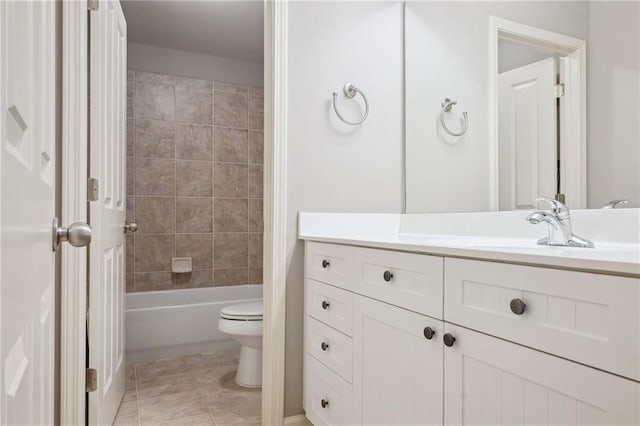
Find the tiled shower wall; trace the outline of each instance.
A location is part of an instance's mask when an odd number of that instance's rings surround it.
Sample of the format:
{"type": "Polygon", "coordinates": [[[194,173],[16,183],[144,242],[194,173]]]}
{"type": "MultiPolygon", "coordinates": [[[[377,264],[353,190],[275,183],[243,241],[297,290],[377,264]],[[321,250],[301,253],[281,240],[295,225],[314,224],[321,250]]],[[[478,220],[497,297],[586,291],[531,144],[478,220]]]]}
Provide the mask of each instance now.
{"type": "Polygon", "coordinates": [[[136,222],[140,229],[134,234],[127,235],[127,292],[262,283],[263,193],[263,90],[257,88],[129,70],[128,75],[127,170],[127,220],[136,222]],[[172,274],[170,261],[174,257],[192,257],[194,271],[189,274],[172,274]]]}

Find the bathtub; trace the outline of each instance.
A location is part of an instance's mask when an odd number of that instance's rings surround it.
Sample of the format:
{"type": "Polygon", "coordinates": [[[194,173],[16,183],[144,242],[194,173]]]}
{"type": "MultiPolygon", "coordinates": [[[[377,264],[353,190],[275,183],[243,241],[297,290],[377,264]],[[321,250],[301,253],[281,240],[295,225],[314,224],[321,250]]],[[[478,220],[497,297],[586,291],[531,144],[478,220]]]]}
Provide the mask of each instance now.
{"type": "Polygon", "coordinates": [[[218,320],[221,309],[229,305],[244,302],[262,299],[262,285],[243,285],[236,286],[145,292],[129,293],[125,294],[125,319],[126,335],[125,348],[128,362],[157,359],[186,354],[202,353],[231,348],[238,346],[228,336],[218,330],[218,320]]]}

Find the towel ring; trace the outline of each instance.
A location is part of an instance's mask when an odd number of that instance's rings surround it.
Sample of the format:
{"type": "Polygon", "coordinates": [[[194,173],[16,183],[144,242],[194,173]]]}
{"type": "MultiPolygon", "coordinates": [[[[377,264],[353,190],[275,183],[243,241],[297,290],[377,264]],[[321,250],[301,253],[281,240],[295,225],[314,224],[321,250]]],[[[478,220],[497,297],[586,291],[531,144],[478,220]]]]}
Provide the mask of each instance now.
{"type": "Polygon", "coordinates": [[[461,136],[467,132],[468,126],[468,112],[462,112],[464,122],[462,128],[460,132],[454,132],[447,127],[444,117],[446,112],[451,112],[452,106],[457,104],[457,101],[454,101],[448,98],[442,99],[441,105],[442,107],[440,115],[440,120],[443,128],[445,132],[452,136],[461,136]]]}
{"type": "Polygon", "coordinates": [[[354,98],[357,93],[361,95],[365,103],[365,111],[363,117],[359,121],[355,122],[349,121],[342,116],[338,110],[336,102],[338,96],[338,92],[333,92],[333,107],[335,112],[340,120],[346,124],[354,126],[361,124],[365,121],[368,116],[369,110],[369,105],[366,97],[363,92],[357,89],[355,85],[351,83],[346,83],[343,88],[343,92],[346,98],[350,99],[354,98]]]}

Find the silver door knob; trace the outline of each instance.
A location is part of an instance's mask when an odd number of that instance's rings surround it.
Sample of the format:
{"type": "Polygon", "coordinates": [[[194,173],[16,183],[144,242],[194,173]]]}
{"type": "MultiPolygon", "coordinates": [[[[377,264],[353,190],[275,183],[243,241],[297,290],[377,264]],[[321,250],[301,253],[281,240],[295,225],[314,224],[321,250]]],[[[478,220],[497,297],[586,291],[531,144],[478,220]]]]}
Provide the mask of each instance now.
{"type": "Polygon", "coordinates": [[[129,232],[133,233],[137,231],[138,230],[138,226],[136,222],[125,222],[124,228],[124,232],[126,233],[129,232]]]}
{"type": "Polygon", "coordinates": [[[52,247],[53,251],[56,251],[61,242],[69,242],[69,244],[75,247],[84,247],[91,243],[92,229],[87,223],[81,222],[75,222],[68,227],[62,227],[60,226],[57,218],[54,218],[52,228],[52,247]]]}

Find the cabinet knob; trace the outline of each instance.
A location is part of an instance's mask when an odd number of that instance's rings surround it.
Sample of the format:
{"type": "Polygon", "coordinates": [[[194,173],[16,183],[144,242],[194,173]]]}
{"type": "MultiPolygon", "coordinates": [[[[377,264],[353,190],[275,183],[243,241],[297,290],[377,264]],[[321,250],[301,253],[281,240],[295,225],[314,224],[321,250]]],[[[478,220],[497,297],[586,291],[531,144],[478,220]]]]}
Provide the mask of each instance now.
{"type": "Polygon", "coordinates": [[[325,300],[325,301],[322,302],[322,308],[323,310],[327,310],[330,306],[330,302],[325,300]]]}
{"type": "Polygon", "coordinates": [[[510,301],[510,308],[513,313],[517,315],[521,315],[525,312],[526,308],[526,304],[520,299],[519,298],[515,298],[510,301]]]}
{"type": "Polygon", "coordinates": [[[322,351],[325,351],[329,349],[329,344],[327,342],[323,342],[322,341],[321,346],[322,351]]]}
{"type": "Polygon", "coordinates": [[[423,331],[424,335],[426,339],[430,340],[434,337],[435,333],[435,331],[430,327],[425,327],[423,331]]]}
{"type": "Polygon", "coordinates": [[[384,272],[383,277],[386,282],[390,282],[393,277],[393,273],[392,272],[387,270],[387,271],[384,272]]]}
{"type": "Polygon", "coordinates": [[[328,399],[323,398],[321,401],[321,404],[322,408],[325,408],[329,406],[329,402],[328,399]]]}
{"type": "Polygon", "coordinates": [[[322,262],[322,267],[326,269],[327,268],[330,266],[330,262],[328,260],[324,259],[322,262]]]}
{"type": "Polygon", "coordinates": [[[447,333],[443,335],[444,344],[448,347],[449,347],[453,346],[456,340],[456,339],[452,334],[448,333],[447,333]]]}

